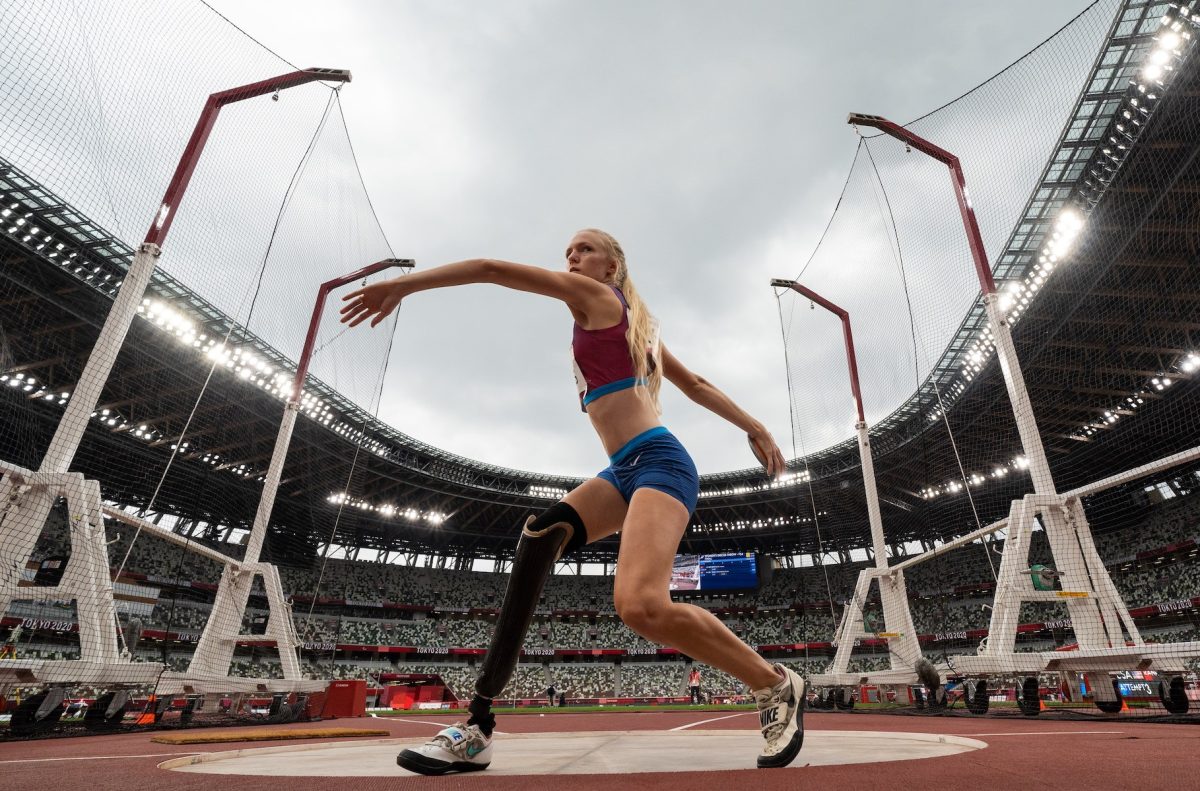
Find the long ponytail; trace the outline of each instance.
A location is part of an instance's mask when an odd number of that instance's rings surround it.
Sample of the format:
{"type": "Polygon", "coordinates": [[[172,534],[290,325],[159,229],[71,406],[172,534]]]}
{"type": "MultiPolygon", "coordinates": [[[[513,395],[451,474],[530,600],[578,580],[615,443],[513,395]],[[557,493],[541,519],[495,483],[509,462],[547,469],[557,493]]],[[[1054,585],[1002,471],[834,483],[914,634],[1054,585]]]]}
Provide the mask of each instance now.
{"type": "Polygon", "coordinates": [[[635,376],[647,382],[642,391],[657,413],[661,413],[660,396],[662,381],[661,347],[658,324],[641,298],[629,275],[624,251],[619,243],[610,233],[597,229],[585,229],[601,238],[617,268],[610,283],[621,291],[629,308],[629,327],[626,336],[635,376]]]}

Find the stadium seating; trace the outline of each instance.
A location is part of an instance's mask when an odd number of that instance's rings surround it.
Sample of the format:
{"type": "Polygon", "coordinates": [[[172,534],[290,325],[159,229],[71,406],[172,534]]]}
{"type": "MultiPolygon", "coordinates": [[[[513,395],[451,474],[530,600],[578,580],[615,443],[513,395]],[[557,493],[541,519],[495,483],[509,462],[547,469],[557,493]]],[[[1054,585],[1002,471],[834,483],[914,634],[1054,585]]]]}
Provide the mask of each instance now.
{"type": "MultiPolygon", "coordinates": [[[[377,678],[381,672],[422,672],[418,668],[436,667],[457,694],[470,695],[474,669],[460,662],[406,664],[403,653],[390,655],[399,661],[351,659],[333,646],[402,646],[448,653],[449,648],[486,649],[507,575],[331,559],[310,569],[280,568],[285,591],[293,600],[293,618],[302,643],[303,672],[313,678],[377,678]]],[[[658,647],[627,629],[613,612],[611,577],[556,575],[549,580],[524,646],[527,655],[502,695],[515,698],[540,698],[551,683],[572,698],[636,697],[686,694],[686,663],[656,655],[658,647]],[[624,662],[556,663],[555,650],[625,649],[624,662]]],[[[754,647],[829,642],[864,563],[777,570],[772,580],[755,593],[701,594],[687,600],[716,612],[733,632],[754,647]]],[[[1200,497],[1175,497],[1160,504],[1140,526],[1096,535],[1097,548],[1129,608],[1200,596],[1200,560],[1190,545],[1181,551],[1146,552],[1200,536],[1200,497]]],[[[137,612],[117,598],[121,621],[137,616],[146,630],[197,635],[208,621],[214,583],[220,576],[219,564],[146,537],[133,542],[133,530],[109,524],[110,559],[116,579],[159,591],[157,604],[137,612]]],[[[918,634],[941,635],[986,629],[1002,540],[963,547],[905,572],[911,610],[918,634]]],[[[69,603],[17,600],[7,614],[24,622],[53,622],[58,628],[31,629],[17,649],[22,657],[77,658],[78,649],[62,626],[75,620],[69,603]]],[[[238,651],[231,672],[243,676],[280,676],[281,668],[271,649],[238,651]]],[[[60,514],[36,546],[28,577],[40,559],[69,554],[65,521],[60,514]]],[[[1200,638],[1200,626],[1193,620],[1145,628],[1144,639],[1165,642],[1200,638]]],[[[746,694],[743,684],[714,668],[702,667],[704,694],[722,696],[746,694]]],[[[887,651],[879,645],[862,645],[852,654],[851,670],[864,672],[888,667],[887,651]]],[[[1026,603],[1021,610],[1021,623],[1055,622],[1069,617],[1063,605],[1026,603]]],[[[1019,639],[1018,650],[1049,650],[1071,639],[1069,629],[1019,639]]],[[[830,660],[827,649],[811,656],[787,660],[806,673],[821,672],[830,660]]],[[[170,669],[185,670],[190,655],[176,647],[166,659],[170,669]]],[[[1043,533],[1035,532],[1030,558],[1050,557],[1043,533]]],[[[268,614],[253,600],[244,620],[244,633],[256,616],[268,614]]],[[[143,644],[135,656],[146,660],[163,661],[143,644]]],[[[240,545],[212,545],[228,555],[239,555],[240,545]]],[[[959,637],[953,650],[973,650],[975,644],[959,637]]],[[[863,609],[879,608],[877,594],[871,594],[863,609]]]]}

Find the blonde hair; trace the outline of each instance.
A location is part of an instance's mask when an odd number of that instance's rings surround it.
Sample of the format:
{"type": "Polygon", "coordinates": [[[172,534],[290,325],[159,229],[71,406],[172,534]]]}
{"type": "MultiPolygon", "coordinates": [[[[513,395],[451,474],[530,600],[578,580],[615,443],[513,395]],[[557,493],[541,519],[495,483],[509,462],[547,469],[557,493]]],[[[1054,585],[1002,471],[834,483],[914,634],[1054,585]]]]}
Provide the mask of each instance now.
{"type": "Polygon", "coordinates": [[[629,326],[626,337],[635,377],[645,380],[647,384],[643,390],[645,396],[657,412],[661,414],[660,395],[662,380],[661,347],[658,336],[658,324],[637,291],[629,275],[624,251],[620,244],[610,233],[597,229],[589,228],[582,231],[597,235],[612,261],[617,264],[617,268],[609,282],[622,292],[629,309],[629,326]]]}

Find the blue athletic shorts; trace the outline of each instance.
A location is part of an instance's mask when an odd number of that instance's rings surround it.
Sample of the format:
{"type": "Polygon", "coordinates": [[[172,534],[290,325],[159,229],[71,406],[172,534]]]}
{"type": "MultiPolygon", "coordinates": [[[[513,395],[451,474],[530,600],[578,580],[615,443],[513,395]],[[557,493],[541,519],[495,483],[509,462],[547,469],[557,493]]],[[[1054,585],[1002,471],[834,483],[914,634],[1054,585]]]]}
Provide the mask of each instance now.
{"type": "Polygon", "coordinates": [[[598,473],[599,477],[611,483],[628,504],[637,488],[648,488],[663,492],[676,499],[686,507],[690,516],[696,507],[699,490],[698,474],[694,462],[682,445],[664,426],[657,426],[634,437],[610,457],[611,465],[598,473]]]}

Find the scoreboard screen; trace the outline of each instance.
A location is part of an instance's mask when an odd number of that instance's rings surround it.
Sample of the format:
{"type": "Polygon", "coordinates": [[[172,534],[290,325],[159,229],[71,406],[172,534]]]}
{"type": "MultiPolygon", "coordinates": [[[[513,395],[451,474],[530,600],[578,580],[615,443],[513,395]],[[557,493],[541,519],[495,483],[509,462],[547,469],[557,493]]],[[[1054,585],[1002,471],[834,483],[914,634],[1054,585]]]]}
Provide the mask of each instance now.
{"type": "Polygon", "coordinates": [[[671,591],[707,591],[750,590],[757,589],[759,582],[758,557],[752,552],[691,555],[677,555],[674,562],[670,586],[671,591]]]}

